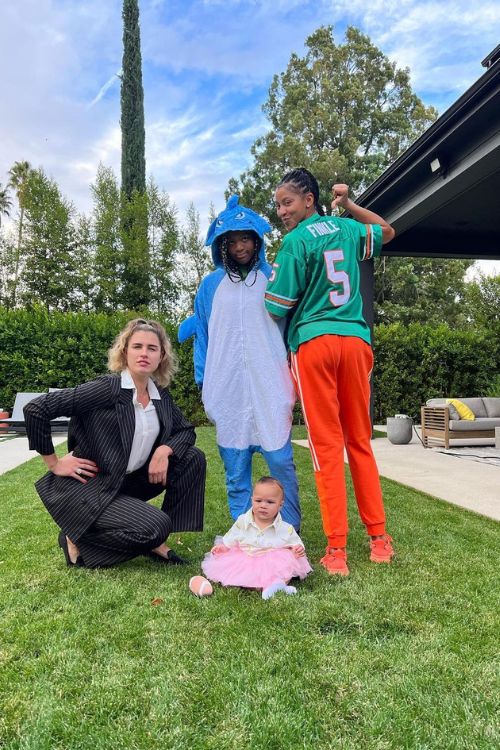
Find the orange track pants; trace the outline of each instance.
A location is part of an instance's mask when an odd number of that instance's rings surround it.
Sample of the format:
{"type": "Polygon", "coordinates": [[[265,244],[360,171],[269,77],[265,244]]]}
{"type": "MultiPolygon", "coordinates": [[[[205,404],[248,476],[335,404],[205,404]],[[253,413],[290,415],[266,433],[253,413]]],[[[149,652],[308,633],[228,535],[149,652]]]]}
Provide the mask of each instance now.
{"type": "Polygon", "coordinates": [[[292,353],[291,368],[306,422],[324,530],[330,547],[345,547],[348,529],[347,512],[347,496],[344,469],[344,445],[346,450],[360,516],[370,536],[385,534],[385,515],[378,471],[370,442],[372,429],[369,410],[370,396],[370,379],[373,366],[372,348],[360,338],[327,334],[320,336],[300,345],[296,353],[292,353]]]}

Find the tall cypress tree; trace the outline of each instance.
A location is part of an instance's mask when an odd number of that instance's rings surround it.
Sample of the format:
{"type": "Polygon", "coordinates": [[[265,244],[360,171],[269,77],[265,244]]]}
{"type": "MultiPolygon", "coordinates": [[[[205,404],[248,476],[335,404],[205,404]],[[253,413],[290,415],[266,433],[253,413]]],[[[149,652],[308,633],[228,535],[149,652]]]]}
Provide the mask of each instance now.
{"type": "Polygon", "coordinates": [[[125,308],[135,310],[148,306],[150,302],[150,256],[148,240],[148,226],[145,163],[144,95],[143,93],[138,0],[123,0],[123,55],[121,95],[122,158],[121,162],[122,182],[122,236],[123,252],[122,303],[125,308]]]}
{"type": "Polygon", "coordinates": [[[123,53],[121,91],[121,120],[122,142],[121,167],[122,189],[129,200],[134,190],[140,193],[144,193],[146,188],[145,163],[144,92],[143,94],[138,0],[123,0],[123,53]]]}

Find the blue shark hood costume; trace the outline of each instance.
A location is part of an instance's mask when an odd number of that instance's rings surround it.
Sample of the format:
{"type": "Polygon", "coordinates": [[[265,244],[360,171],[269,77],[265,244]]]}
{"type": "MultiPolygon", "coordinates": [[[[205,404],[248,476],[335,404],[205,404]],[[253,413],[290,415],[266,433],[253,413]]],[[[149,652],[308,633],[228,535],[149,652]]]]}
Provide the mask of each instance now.
{"type": "MultiPolygon", "coordinates": [[[[268,222],[255,212],[239,204],[239,195],[232,195],[228,200],[226,207],[212,222],[208,230],[205,245],[211,247],[212,260],[216,268],[223,269],[223,264],[221,252],[218,241],[221,236],[230,231],[240,231],[251,230],[257,235],[259,243],[259,260],[257,267],[266,265],[264,236],[271,228],[268,222]]],[[[178,330],[178,339],[181,344],[197,334],[200,322],[195,313],[181,323],[178,330]]],[[[203,379],[196,376],[197,385],[202,385],[203,379]]],[[[197,369],[195,360],[195,375],[197,369]]],[[[204,361],[201,368],[204,369],[204,361]]]]}
{"type": "Polygon", "coordinates": [[[194,335],[194,365],[196,382],[202,389],[202,400],[208,417],[216,426],[218,447],[225,466],[228,497],[231,514],[235,519],[251,506],[251,462],[253,452],[261,452],[269,465],[270,473],[282,482],[285,488],[285,505],[281,513],[286,521],[298,528],[300,524],[300,512],[290,436],[295,393],[287,361],[287,354],[281,326],[271,319],[264,306],[264,292],[272,270],[265,257],[264,234],[270,230],[269,223],[255,212],[239,204],[239,197],[234,195],[229,198],[226,207],[210,225],[205,244],[211,246],[215,270],[202,280],[194,304],[195,314],[183,322],[178,333],[181,342],[194,335]],[[219,239],[228,231],[251,231],[258,237],[258,259],[245,278],[231,278],[224,268],[219,239]]]}
{"type": "Polygon", "coordinates": [[[264,234],[271,230],[269,223],[254,211],[239,204],[239,196],[233,194],[228,200],[226,208],[214,219],[209,228],[205,244],[207,246],[211,246],[213,263],[217,267],[222,267],[222,259],[218,241],[220,237],[230,231],[253,231],[258,237],[260,244],[258,249],[260,262],[265,263],[265,255],[264,234]]]}

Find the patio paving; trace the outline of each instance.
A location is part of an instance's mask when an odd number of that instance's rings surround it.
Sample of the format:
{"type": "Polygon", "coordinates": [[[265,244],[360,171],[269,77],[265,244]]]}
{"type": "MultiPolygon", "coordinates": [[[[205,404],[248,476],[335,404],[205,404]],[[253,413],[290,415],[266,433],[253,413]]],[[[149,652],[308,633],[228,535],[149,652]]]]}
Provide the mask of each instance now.
{"type": "MultiPolygon", "coordinates": [[[[28,445],[28,440],[26,436],[18,435],[9,434],[0,436],[0,475],[39,455],[34,451],[30,451],[28,445]]],[[[67,439],[67,433],[61,433],[53,436],[53,442],[56,446],[67,439]]]]}
{"type": "MultiPolygon", "coordinates": [[[[381,475],[399,483],[496,520],[500,520],[500,467],[466,459],[424,448],[414,433],[411,442],[406,445],[394,445],[386,438],[378,438],[372,441],[372,446],[381,475]]],[[[293,440],[297,444],[308,448],[306,440],[293,440]]],[[[475,441],[476,445],[485,445],[484,441],[475,441]]],[[[385,431],[385,427],[375,428],[385,431]]]]}

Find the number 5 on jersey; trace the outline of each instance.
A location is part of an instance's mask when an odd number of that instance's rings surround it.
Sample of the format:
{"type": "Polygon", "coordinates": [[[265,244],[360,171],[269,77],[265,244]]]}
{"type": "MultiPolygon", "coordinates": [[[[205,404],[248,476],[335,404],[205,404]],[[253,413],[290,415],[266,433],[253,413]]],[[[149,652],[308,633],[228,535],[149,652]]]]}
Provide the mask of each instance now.
{"type": "Polygon", "coordinates": [[[329,281],[336,285],[341,287],[341,289],[335,289],[329,293],[329,299],[331,304],[335,307],[339,307],[347,303],[350,297],[350,287],[349,276],[345,271],[336,269],[334,263],[344,261],[344,254],[342,249],[337,249],[324,252],[326,271],[329,281]]]}

